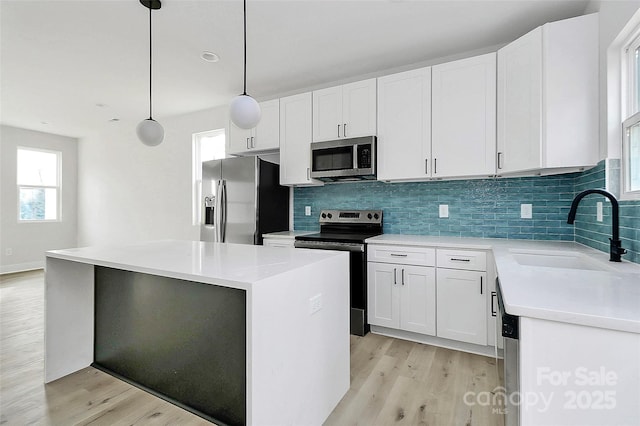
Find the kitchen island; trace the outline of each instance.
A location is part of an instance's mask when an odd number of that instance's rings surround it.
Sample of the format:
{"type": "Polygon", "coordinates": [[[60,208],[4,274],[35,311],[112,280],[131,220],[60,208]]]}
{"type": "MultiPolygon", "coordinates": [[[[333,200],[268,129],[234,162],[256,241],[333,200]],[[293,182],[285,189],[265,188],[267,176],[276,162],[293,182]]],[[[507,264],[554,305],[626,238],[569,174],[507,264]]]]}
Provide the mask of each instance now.
{"type": "Polygon", "coordinates": [[[322,424],[349,388],[349,258],[347,253],[188,241],[161,241],[127,246],[95,247],[50,251],[46,255],[45,302],[45,383],[92,365],[117,376],[212,421],[228,424],[322,424]]]}

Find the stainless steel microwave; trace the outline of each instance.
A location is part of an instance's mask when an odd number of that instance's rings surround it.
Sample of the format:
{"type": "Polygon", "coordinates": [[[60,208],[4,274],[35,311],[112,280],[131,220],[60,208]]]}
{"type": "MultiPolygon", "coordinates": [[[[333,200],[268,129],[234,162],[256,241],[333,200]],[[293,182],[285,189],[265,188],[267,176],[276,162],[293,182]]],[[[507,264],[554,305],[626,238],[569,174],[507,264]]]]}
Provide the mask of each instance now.
{"type": "Polygon", "coordinates": [[[311,168],[310,177],[325,181],[353,180],[376,179],[376,137],[372,136],[311,143],[311,168]]]}

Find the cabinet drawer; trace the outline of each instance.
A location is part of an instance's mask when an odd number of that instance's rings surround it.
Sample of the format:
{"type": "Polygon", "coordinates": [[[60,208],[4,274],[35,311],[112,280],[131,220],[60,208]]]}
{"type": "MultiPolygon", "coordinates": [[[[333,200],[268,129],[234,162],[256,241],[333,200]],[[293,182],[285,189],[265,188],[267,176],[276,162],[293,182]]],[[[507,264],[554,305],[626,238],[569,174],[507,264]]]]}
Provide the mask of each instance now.
{"type": "Polygon", "coordinates": [[[266,238],[262,241],[264,246],[275,247],[283,247],[294,248],[294,239],[270,239],[266,238]]]}
{"type": "Polygon", "coordinates": [[[437,266],[440,268],[446,268],[466,270],[486,271],[486,252],[478,251],[457,250],[437,249],[437,266]]]}
{"type": "Polygon", "coordinates": [[[383,245],[373,245],[369,244],[367,249],[368,253],[367,257],[368,261],[423,266],[435,266],[435,249],[423,247],[383,245]]]}

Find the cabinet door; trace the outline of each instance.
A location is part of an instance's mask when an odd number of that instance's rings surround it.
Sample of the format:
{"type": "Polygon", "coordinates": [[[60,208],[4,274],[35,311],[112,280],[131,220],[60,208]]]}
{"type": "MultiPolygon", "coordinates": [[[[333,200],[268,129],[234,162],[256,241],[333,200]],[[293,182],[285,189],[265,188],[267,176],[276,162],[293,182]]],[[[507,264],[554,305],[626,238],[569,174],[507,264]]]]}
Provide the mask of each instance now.
{"type": "Polygon", "coordinates": [[[378,79],[378,139],[377,143],[378,153],[377,163],[378,167],[377,178],[383,180],[423,179],[430,176],[431,168],[428,164],[430,159],[431,133],[431,67],[415,70],[382,77],[378,79]]]}
{"type": "Polygon", "coordinates": [[[497,143],[498,147],[498,174],[503,173],[536,169],[541,167],[541,133],[542,85],[542,28],[539,27],[499,50],[498,55],[498,115],[497,119],[498,127],[497,143]]]}
{"type": "Polygon", "coordinates": [[[400,315],[399,285],[398,278],[402,265],[398,265],[368,262],[368,320],[369,324],[388,327],[396,329],[400,327],[400,315]]]}
{"type": "Polygon", "coordinates": [[[432,67],[432,137],[433,177],[490,176],[495,175],[496,143],[496,53],[484,55],[438,65],[432,67]]]}
{"type": "Polygon", "coordinates": [[[402,266],[399,279],[401,284],[400,299],[400,329],[423,334],[432,335],[436,335],[436,293],[435,268],[428,267],[408,266],[402,266]]]}
{"type": "Polygon", "coordinates": [[[310,148],[312,127],[311,123],[312,115],[312,97],[310,92],[280,99],[280,185],[307,185],[318,184],[310,178],[310,148]]]}
{"type": "Polygon", "coordinates": [[[279,99],[269,101],[260,103],[262,117],[255,130],[254,138],[250,142],[251,150],[260,151],[271,150],[275,150],[279,148],[279,113],[279,99]]]}
{"type": "Polygon", "coordinates": [[[487,345],[487,285],[485,272],[467,271],[437,268],[437,336],[450,339],[481,345],[487,345]]]}
{"type": "Polygon", "coordinates": [[[238,127],[229,120],[229,138],[227,146],[227,154],[238,154],[245,153],[250,150],[251,144],[251,138],[253,135],[253,129],[242,129],[238,127]]]}
{"type": "Polygon", "coordinates": [[[319,90],[313,92],[313,142],[338,139],[343,136],[342,103],[342,86],[339,86],[330,88],[319,90]]]}
{"type": "Polygon", "coordinates": [[[376,78],[344,85],[342,89],[343,103],[342,111],[343,115],[342,120],[342,136],[347,138],[376,135],[376,78]]]}

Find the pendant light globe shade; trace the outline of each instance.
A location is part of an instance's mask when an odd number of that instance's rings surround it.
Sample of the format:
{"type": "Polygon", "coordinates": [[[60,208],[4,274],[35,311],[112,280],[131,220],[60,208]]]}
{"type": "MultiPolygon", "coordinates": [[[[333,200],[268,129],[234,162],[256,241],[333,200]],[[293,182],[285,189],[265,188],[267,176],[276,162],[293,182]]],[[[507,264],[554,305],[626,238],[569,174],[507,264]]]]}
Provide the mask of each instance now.
{"type": "Polygon", "coordinates": [[[138,137],[141,142],[148,146],[156,146],[160,144],[163,140],[164,136],[164,130],[161,124],[154,120],[150,118],[142,121],[138,124],[136,128],[136,132],[138,137]]]}
{"type": "Polygon", "coordinates": [[[245,94],[242,94],[233,99],[230,105],[230,117],[233,123],[238,127],[244,129],[250,129],[256,127],[261,118],[261,110],[257,101],[250,96],[245,94]]]}

